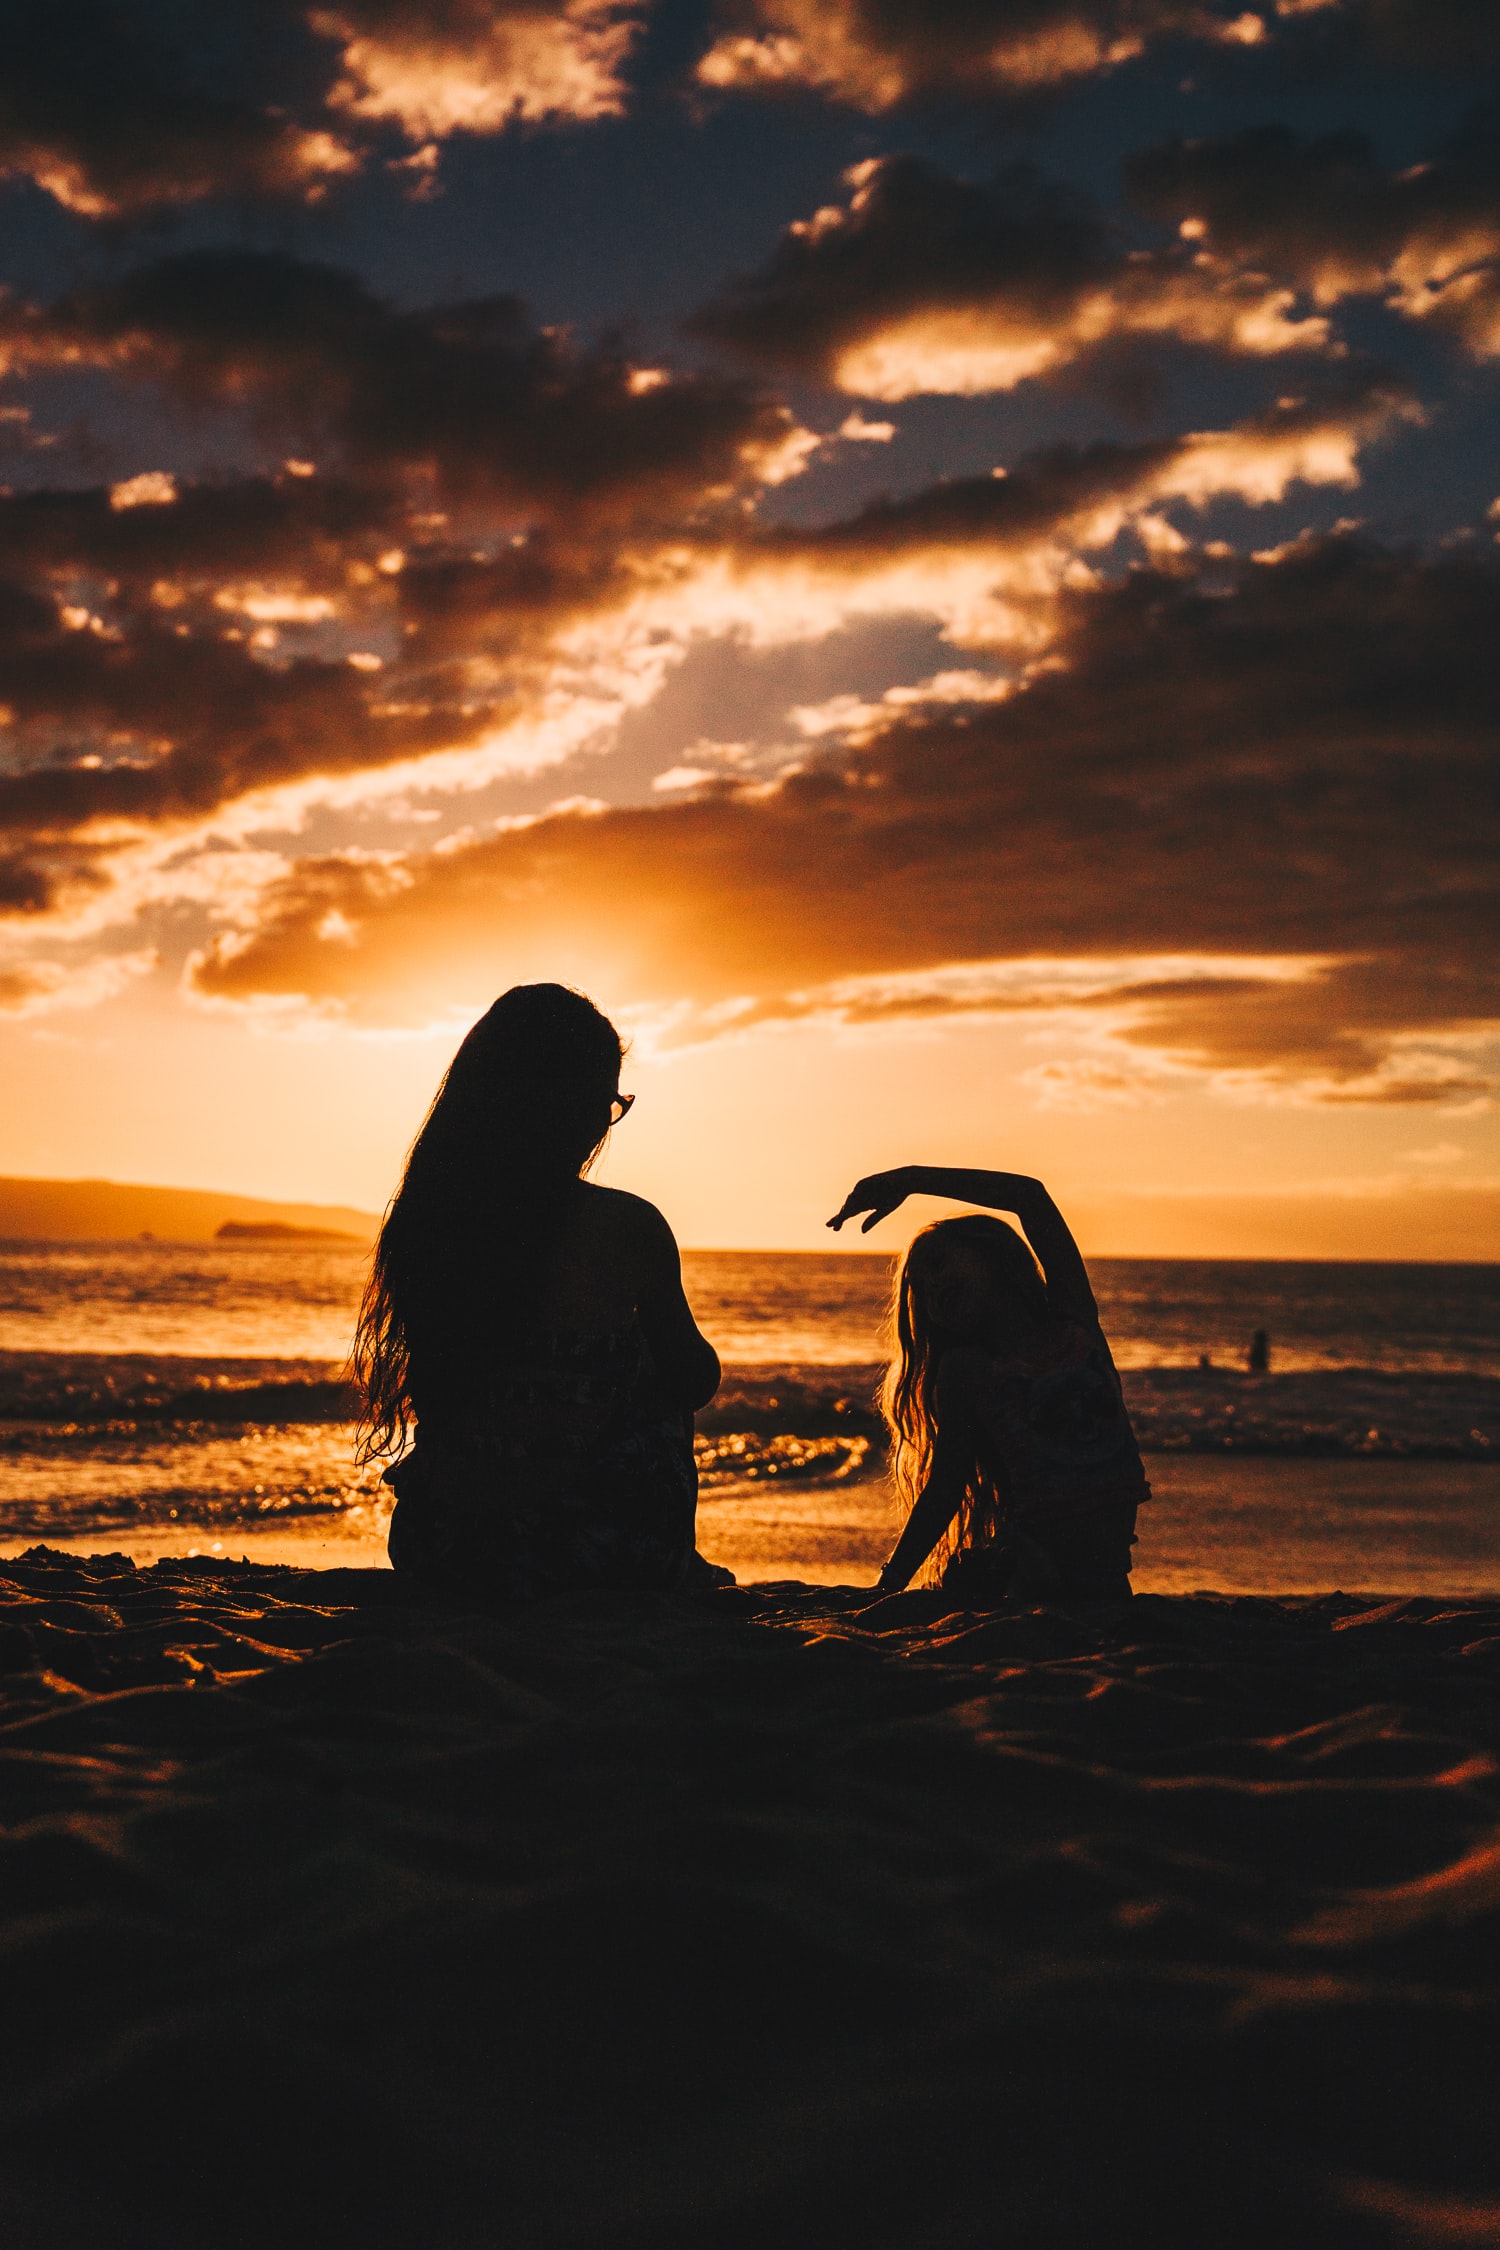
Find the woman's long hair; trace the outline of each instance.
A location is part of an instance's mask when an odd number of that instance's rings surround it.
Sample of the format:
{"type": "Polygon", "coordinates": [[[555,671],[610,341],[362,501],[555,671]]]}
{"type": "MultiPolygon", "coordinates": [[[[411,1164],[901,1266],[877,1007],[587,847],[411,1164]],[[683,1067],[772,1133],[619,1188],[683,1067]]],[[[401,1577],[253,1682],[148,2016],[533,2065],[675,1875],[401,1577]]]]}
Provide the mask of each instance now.
{"type": "Polygon", "coordinates": [[[557,984],[535,984],[509,989],[471,1030],[454,1057],[415,1141],[378,1238],[355,1337],[352,1366],[364,1400],[359,1450],[362,1461],[401,1452],[422,1402],[463,1402],[488,1366],[524,1341],[546,1278],[547,1261],[579,1181],[606,1139],[624,1047],[614,1026],[586,997],[557,984]]]}
{"type": "MultiPolygon", "coordinates": [[[[880,1403],[891,1434],[891,1475],[897,1499],[905,1516],[922,1492],[930,1474],[938,1433],[936,1393],[943,1350],[966,1339],[943,1327],[932,1315],[928,1283],[946,1251],[958,1244],[980,1253],[998,1287],[1035,1318],[1045,1318],[1049,1310],[1044,1276],[1027,1242],[1005,1221],[988,1215],[968,1214],[937,1221],[913,1238],[896,1281],[891,1316],[895,1347],[883,1384],[880,1403]]],[[[957,1547],[988,1545],[996,1536],[1005,1505],[1005,1492],[994,1465],[975,1460],[954,1525],[936,1549],[929,1568],[938,1568],[957,1547]]]]}

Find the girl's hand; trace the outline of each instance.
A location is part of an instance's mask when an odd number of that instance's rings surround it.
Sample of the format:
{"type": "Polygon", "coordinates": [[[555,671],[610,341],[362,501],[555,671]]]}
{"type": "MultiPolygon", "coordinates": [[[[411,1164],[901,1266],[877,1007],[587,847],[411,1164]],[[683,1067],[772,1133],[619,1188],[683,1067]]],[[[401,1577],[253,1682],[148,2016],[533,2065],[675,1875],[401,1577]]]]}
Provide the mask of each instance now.
{"type": "Polygon", "coordinates": [[[846,1220],[866,1211],[860,1232],[865,1233],[894,1212],[917,1188],[918,1166],[900,1167],[861,1179],[850,1192],[842,1207],[826,1224],[837,1232],[846,1220]]]}

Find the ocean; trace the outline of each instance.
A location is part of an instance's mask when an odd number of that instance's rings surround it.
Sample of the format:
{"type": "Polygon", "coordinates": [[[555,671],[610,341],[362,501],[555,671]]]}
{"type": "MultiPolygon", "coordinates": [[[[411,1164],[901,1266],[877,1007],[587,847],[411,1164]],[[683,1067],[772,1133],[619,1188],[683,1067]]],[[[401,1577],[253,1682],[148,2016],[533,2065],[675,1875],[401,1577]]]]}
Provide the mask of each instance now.
{"type": "MultiPolygon", "coordinates": [[[[1091,1269],[1154,1489],[1140,1526],[1136,1584],[1159,1591],[1381,1590],[1468,1595],[1500,1588],[1500,1268],[1466,1265],[1099,1259],[1091,1269]],[[1257,1328],[1270,1335],[1270,1372],[1248,1372],[1247,1349],[1257,1328]]],[[[355,1463],[348,1392],[340,1380],[366,1261],[360,1249],[332,1244],[0,1244],[0,1552],[38,1543],[132,1554],[249,1554],[264,1560],[367,1564],[381,1560],[389,1502],[376,1473],[355,1463]]],[[[687,1252],[688,1296],[726,1365],[721,1395],[700,1419],[700,1547],[744,1578],[865,1583],[895,1537],[873,1403],[893,1268],[885,1254],[687,1252]]]]}

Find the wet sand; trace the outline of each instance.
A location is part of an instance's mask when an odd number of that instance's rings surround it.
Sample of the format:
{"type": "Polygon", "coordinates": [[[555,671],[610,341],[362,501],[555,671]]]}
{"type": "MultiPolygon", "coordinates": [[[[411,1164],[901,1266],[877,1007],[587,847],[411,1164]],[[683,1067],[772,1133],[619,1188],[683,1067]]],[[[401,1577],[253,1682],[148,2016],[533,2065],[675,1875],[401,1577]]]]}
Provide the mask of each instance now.
{"type": "Polygon", "coordinates": [[[836,2250],[1088,2250],[1143,2240],[1166,2250],[1488,2244],[1500,2237],[1500,2149],[1493,2127],[1500,1932],[1500,1603],[1144,1596],[1111,1612],[951,1613],[942,1598],[787,1585],[719,1597],[579,1596],[509,1616],[413,1602],[392,1574],[177,1562],[146,1568],[37,1553],[0,1564],[5,2041],[0,2226],[17,2250],[259,2250],[274,2241],[466,2250],[694,2250],[830,2244],[836,2250]]]}
{"type": "MultiPolygon", "coordinates": [[[[1393,1460],[1298,1460],[1174,1454],[1146,1456],[1155,1496],[1141,1512],[1134,1578],[1138,1592],[1191,1593],[1207,1584],[1227,1592],[1399,1589],[1424,1596],[1500,1596],[1500,1474],[1488,1463],[1393,1460]]],[[[871,1586],[900,1524],[881,1473],[826,1480],[753,1478],[707,1488],[698,1504],[698,1542],[703,1553],[747,1582],[792,1578],[824,1585],[871,1586]]],[[[315,1569],[386,1567],[387,1501],[248,1523],[186,1508],[184,1521],[98,1529],[88,1543],[117,1548],[141,1566],[168,1557],[245,1560],[315,1569]]],[[[20,1553],[41,1535],[54,1544],[84,1544],[72,1530],[8,1531],[0,1520],[0,1555],[20,1553]]]]}

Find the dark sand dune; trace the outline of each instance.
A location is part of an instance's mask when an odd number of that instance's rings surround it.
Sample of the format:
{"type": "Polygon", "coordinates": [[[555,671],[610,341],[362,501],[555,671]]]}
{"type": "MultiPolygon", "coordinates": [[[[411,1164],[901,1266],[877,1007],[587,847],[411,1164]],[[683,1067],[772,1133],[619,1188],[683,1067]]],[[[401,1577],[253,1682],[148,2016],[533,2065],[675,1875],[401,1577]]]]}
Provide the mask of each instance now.
{"type": "Polygon", "coordinates": [[[1117,1614],[951,1615],[933,1594],[883,1602],[794,1585],[714,1598],[584,1596],[508,1617],[419,1606],[389,1574],[90,1562],[42,1551],[0,1566],[8,1724],[1,1730],[4,2041],[0,2231],[15,2250],[249,2250],[284,2241],[451,2250],[719,2250],[722,2245],[948,2250],[1492,2244],[1499,2236],[1500,1604],[1143,1597],[1117,1614]]]}

